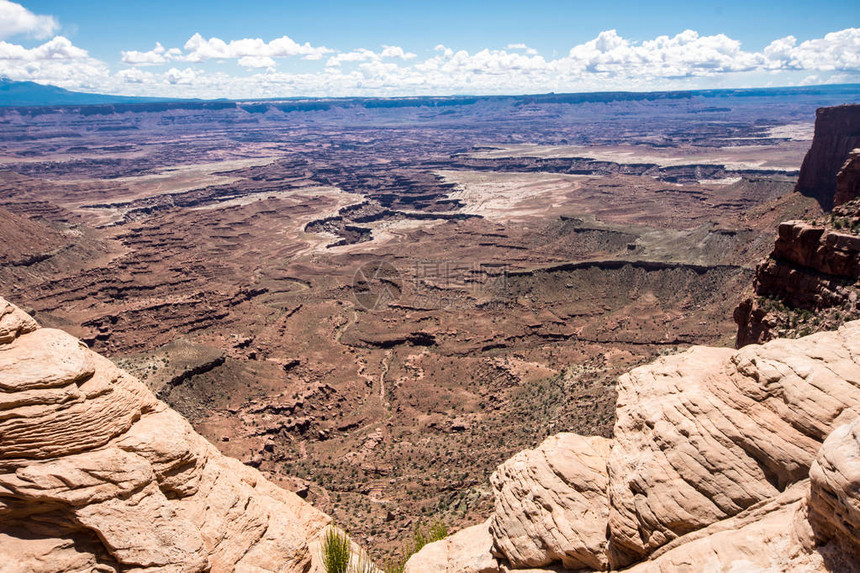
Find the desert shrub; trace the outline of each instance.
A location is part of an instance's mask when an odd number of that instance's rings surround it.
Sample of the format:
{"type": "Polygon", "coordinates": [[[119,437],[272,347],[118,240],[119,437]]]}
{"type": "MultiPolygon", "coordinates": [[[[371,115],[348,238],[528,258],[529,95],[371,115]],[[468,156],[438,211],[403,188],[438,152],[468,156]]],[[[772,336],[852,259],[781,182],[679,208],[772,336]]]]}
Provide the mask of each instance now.
{"type": "Polygon", "coordinates": [[[326,573],[348,573],[351,553],[350,548],[350,542],[348,536],[331,526],[326,532],[321,549],[321,560],[324,566],[326,573]]]}

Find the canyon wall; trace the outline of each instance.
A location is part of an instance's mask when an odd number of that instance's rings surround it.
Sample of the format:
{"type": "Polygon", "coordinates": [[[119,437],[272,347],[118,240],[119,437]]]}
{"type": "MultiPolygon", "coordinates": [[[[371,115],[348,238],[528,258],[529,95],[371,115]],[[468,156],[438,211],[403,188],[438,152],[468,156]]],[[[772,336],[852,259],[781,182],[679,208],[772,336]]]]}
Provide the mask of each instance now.
{"type": "Polygon", "coordinates": [[[162,571],[179,572],[261,572],[303,573],[318,571],[319,537],[332,520],[293,494],[276,487],[255,470],[222,455],[180,416],[154,397],[144,385],[63,331],[41,328],[26,314],[0,297],[0,572],[10,573],[162,571]]]}
{"type": "Polygon", "coordinates": [[[549,571],[567,570],[692,571],[852,571],[860,568],[860,373],[860,320],[834,330],[794,340],[778,340],[737,350],[699,346],[633,370],[618,380],[617,419],[612,440],[563,433],[549,438],[535,449],[521,452],[500,466],[492,478],[496,509],[487,521],[424,548],[407,562],[406,572],[498,573],[514,570],[549,571]]]}
{"type": "Polygon", "coordinates": [[[815,196],[825,209],[832,209],[831,213],[806,221],[787,221],[780,224],[774,250],[756,268],[753,296],[743,301],[734,312],[734,320],[738,325],[736,347],[758,343],[780,337],[792,337],[835,328],[844,321],[860,318],[858,304],[860,273],[860,149],[852,149],[860,143],[860,104],[818,109],[814,139],[801,170],[797,190],[815,196]]]}
{"type": "Polygon", "coordinates": [[[836,188],[836,176],[852,150],[860,147],[860,104],[853,104],[818,109],[816,113],[815,131],[812,145],[804,159],[795,190],[816,199],[825,211],[829,211],[834,205],[833,199],[836,188]]]}

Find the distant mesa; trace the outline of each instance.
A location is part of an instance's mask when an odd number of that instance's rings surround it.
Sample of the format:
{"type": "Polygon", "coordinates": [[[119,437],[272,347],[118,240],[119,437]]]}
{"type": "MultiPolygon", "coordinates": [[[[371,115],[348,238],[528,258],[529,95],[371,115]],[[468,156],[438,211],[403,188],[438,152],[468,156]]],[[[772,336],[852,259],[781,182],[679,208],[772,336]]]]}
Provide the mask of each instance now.
{"type": "Polygon", "coordinates": [[[154,98],[108,95],[92,93],[75,92],[58,87],[29,81],[14,81],[7,78],[0,78],[0,106],[48,106],[110,104],[123,103],[143,103],[161,101],[165,101],[165,98],[154,98]]]}

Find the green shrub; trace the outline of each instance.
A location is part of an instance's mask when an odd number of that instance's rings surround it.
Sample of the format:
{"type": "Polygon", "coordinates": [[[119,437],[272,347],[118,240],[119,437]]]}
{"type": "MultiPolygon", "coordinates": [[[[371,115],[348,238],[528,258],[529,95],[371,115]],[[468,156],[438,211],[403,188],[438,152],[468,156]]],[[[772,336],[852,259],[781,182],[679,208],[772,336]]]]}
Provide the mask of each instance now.
{"type": "Polygon", "coordinates": [[[321,551],[321,560],[325,568],[326,573],[348,573],[351,553],[350,548],[350,542],[348,536],[331,526],[327,531],[323,540],[321,551]]]}

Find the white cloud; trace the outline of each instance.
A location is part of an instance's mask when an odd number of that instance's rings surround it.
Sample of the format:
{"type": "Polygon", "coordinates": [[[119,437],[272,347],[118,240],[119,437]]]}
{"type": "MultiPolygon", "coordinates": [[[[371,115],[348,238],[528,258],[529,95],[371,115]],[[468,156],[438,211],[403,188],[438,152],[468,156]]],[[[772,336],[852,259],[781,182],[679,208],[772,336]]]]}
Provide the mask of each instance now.
{"type": "Polygon", "coordinates": [[[238,65],[249,68],[274,68],[276,64],[275,60],[267,56],[244,56],[238,59],[238,65]]]}
{"type": "Polygon", "coordinates": [[[722,34],[704,36],[690,30],[641,42],[630,41],[611,29],[570,49],[565,55],[548,59],[522,42],[509,44],[503,49],[457,50],[441,44],[423,58],[399,46],[382,45],[375,50],[363,48],[340,52],[307,43],[300,44],[285,36],[268,42],[260,39],[223,40],[194,34],[182,48],[167,48],[158,42],[151,51],[122,51],[122,61],[128,66],[115,72],[61,35],[32,48],[0,40],[0,75],[55,84],[71,89],[163,97],[242,98],[306,95],[312,96],[533,93],[602,90],[643,90],[860,81],[860,29],[847,29],[802,42],[791,36],[775,40],[762,50],[745,50],[740,42],[722,34]],[[243,69],[218,66],[224,61],[234,62],[243,69]],[[162,64],[165,68],[141,68],[162,64]],[[313,61],[297,63],[298,58],[313,61]]]}
{"type": "Polygon", "coordinates": [[[0,41],[0,75],[15,80],[26,80],[52,84],[72,89],[98,89],[110,75],[108,65],[89,56],[87,51],[73,45],[71,41],[62,36],[57,36],[47,42],[32,48],[26,48],[20,45],[0,41]]]}
{"type": "Polygon", "coordinates": [[[160,42],[156,42],[156,46],[151,50],[146,52],[134,51],[121,51],[121,57],[123,63],[134,65],[152,65],[163,64],[181,56],[181,50],[174,48],[168,50],[163,47],[160,42]]]}
{"type": "Polygon", "coordinates": [[[771,67],[775,69],[786,69],[836,71],[857,71],[860,67],[860,28],[851,28],[827,34],[823,38],[810,40],[797,44],[797,39],[793,36],[788,36],[774,41],[764,49],[764,53],[771,67]]]}
{"type": "Polygon", "coordinates": [[[634,43],[619,36],[615,30],[603,31],[594,39],[571,49],[568,57],[557,60],[557,67],[560,72],[572,74],[593,74],[611,76],[678,78],[694,76],[707,76],[722,73],[756,70],[764,65],[765,58],[762,54],[743,52],[740,42],[721,34],[710,36],[701,36],[695,31],[687,30],[673,37],[663,36],[640,43],[634,43]]]}
{"type": "Polygon", "coordinates": [[[156,76],[150,72],[143,71],[139,68],[129,68],[117,72],[116,77],[118,79],[122,82],[132,84],[142,84],[152,82],[156,76]]]}
{"type": "Polygon", "coordinates": [[[523,43],[514,43],[508,44],[505,48],[505,50],[521,50],[525,51],[529,55],[537,55],[539,52],[535,49],[530,47],[523,43]]]}
{"type": "Polygon", "coordinates": [[[200,62],[213,59],[237,59],[245,57],[252,57],[285,58],[299,56],[308,60],[319,60],[325,55],[334,51],[322,46],[316,47],[308,43],[300,44],[286,36],[267,42],[260,39],[243,39],[227,42],[215,37],[205,39],[197,32],[184,45],[185,54],[182,59],[191,62],[200,62]]]}
{"type": "Polygon", "coordinates": [[[41,39],[48,38],[59,29],[59,24],[53,16],[36,15],[21,5],[7,0],[0,0],[0,39],[22,34],[41,39]]]}
{"type": "Polygon", "coordinates": [[[186,68],[182,70],[175,68],[170,68],[163,77],[170,85],[194,85],[195,81],[202,75],[195,70],[190,68],[186,68]]]}
{"type": "Polygon", "coordinates": [[[413,53],[404,51],[402,47],[396,46],[392,46],[384,45],[380,55],[383,58],[397,58],[405,60],[409,60],[413,59],[417,57],[417,55],[413,53]]]}
{"type": "Polygon", "coordinates": [[[335,67],[345,63],[376,61],[380,61],[387,58],[392,59],[410,60],[416,58],[416,54],[410,52],[406,52],[402,47],[383,45],[381,52],[376,52],[367,49],[361,48],[348,52],[341,52],[330,57],[326,62],[326,67],[335,67]]]}

